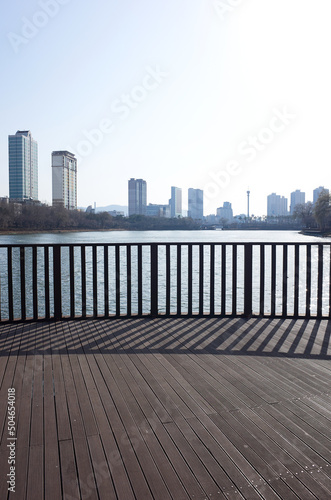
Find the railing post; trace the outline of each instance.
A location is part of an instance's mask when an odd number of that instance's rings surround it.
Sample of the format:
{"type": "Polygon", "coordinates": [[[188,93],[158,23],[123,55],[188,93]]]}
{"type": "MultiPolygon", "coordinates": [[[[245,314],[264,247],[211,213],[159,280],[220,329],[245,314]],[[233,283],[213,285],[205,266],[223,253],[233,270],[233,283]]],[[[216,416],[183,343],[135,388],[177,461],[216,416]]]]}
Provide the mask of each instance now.
{"type": "Polygon", "coordinates": [[[142,286],[143,286],[142,281],[142,244],[138,244],[137,250],[138,266],[137,272],[138,284],[138,316],[142,316],[143,312],[143,308],[142,291],[143,291],[142,286]]]}
{"type": "Polygon", "coordinates": [[[14,304],[13,293],[13,272],[12,251],[12,247],[8,246],[7,251],[7,266],[8,288],[8,306],[9,312],[8,310],[9,321],[13,321],[14,319],[14,312],[13,308],[14,304]]]}
{"type": "Polygon", "coordinates": [[[299,245],[295,243],[294,254],[294,317],[298,319],[299,313],[299,276],[300,270],[299,263],[300,265],[299,258],[299,245]]]}
{"type": "Polygon", "coordinates": [[[215,313],[215,245],[211,243],[210,248],[210,308],[209,313],[212,317],[215,313]]]}
{"type": "Polygon", "coordinates": [[[71,319],[74,319],[75,315],[75,274],[74,253],[74,248],[72,244],[69,248],[69,266],[70,288],[70,315],[71,319]]]}
{"type": "Polygon", "coordinates": [[[318,265],[317,286],[317,318],[322,318],[322,310],[323,288],[323,245],[319,243],[318,248],[318,265]]]}
{"type": "Polygon", "coordinates": [[[54,319],[57,321],[62,319],[62,304],[61,281],[61,248],[58,244],[53,246],[53,273],[54,295],[54,319]]]}
{"type": "Polygon", "coordinates": [[[109,258],[108,260],[109,254],[108,249],[108,245],[104,245],[104,314],[106,318],[109,317],[109,258]]]}
{"type": "Polygon", "coordinates": [[[120,317],[121,309],[121,293],[120,295],[121,290],[120,269],[120,245],[116,243],[115,252],[115,275],[116,297],[116,306],[115,304],[116,317],[120,317]]]}
{"type": "Polygon", "coordinates": [[[26,294],[25,273],[25,249],[22,245],[20,248],[20,270],[21,292],[21,318],[24,322],[26,319],[26,294]]]}
{"type": "Polygon", "coordinates": [[[273,243],[271,247],[271,316],[274,317],[276,313],[276,265],[277,253],[276,244],[273,243]]]}
{"type": "Polygon", "coordinates": [[[37,247],[33,247],[32,249],[33,255],[33,274],[32,278],[33,288],[33,319],[36,321],[38,318],[38,274],[37,261],[37,247]]]}
{"type": "Polygon", "coordinates": [[[244,276],[244,316],[248,318],[252,315],[252,243],[245,243],[245,254],[244,259],[245,257],[244,276]]]}
{"type": "MultiPolygon", "coordinates": [[[[190,242],[188,245],[188,316],[192,316],[192,312],[193,306],[192,302],[193,292],[193,246],[190,242]]],[[[169,291],[169,304],[170,302],[170,289],[169,291]]],[[[169,278],[169,287],[170,285],[170,277],[169,278]]],[[[170,310],[170,305],[169,307],[169,312],[170,310]]],[[[170,276],[170,272],[169,271],[169,276],[170,276]]]]}
{"type": "Polygon", "coordinates": [[[221,245],[221,299],[221,315],[224,316],[226,315],[226,246],[223,242],[221,245]]]}
{"type": "Polygon", "coordinates": [[[170,261],[171,263],[170,255],[171,247],[170,249],[170,244],[167,244],[166,247],[166,316],[169,317],[171,308],[170,306],[171,302],[171,266],[170,261]]]}
{"type": "Polygon", "coordinates": [[[158,249],[157,244],[153,243],[151,246],[151,316],[158,316],[158,249]]]}
{"type": "Polygon", "coordinates": [[[201,244],[199,244],[199,316],[203,316],[204,310],[204,257],[204,246],[201,242],[201,244]]]}
{"type": "Polygon", "coordinates": [[[45,280],[45,319],[49,320],[50,316],[50,290],[49,269],[49,248],[48,246],[44,246],[44,260],[45,280]]]}
{"type": "Polygon", "coordinates": [[[87,311],[86,302],[86,249],[85,245],[81,245],[81,281],[82,311],[82,317],[86,319],[86,309],[87,311]]]}
{"type": "Polygon", "coordinates": [[[237,254],[238,254],[237,250],[237,246],[234,242],[234,244],[232,244],[232,314],[234,317],[237,313],[237,254]]]}
{"type": "Polygon", "coordinates": [[[287,273],[288,275],[288,245],[284,243],[283,248],[283,261],[282,292],[282,316],[285,317],[287,316],[287,312],[288,290],[288,278],[287,273]]]}
{"type": "Polygon", "coordinates": [[[177,315],[181,315],[181,273],[181,244],[177,242],[177,315]]]}
{"type": "Polygon", "coordinates": [[[129,243],[126,247],[126,251],[127,271],[127,310],[126,314],[131,317],[131,313],[132,295],[132,289],[131,268],[131,247],[129,243]]]}
{"type": "Polygon", "coordinates": [[[96,245],[92,245],[92,280],[93,302],[93,317],[97,318],[98,314],[98,293],[97,284],[98,286],[97,277],[98,279],[97,272],[97,249],[96,245]]]}

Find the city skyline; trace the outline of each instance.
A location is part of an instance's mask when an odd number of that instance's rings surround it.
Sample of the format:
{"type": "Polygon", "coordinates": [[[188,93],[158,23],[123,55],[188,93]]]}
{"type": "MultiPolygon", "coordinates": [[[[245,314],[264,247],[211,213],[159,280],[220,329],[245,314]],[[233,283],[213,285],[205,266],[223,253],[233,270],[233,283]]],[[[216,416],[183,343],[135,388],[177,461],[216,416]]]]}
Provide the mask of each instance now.
{"type": "MultiPolygon", "coordinates": [[[[38,200],[38,142],[32,138],[31,130],[17,131],[15,135],[8,135],[8,161],[9,183],[9,198],[38,200]],[[23,173],[17,176],[17,168],[22,172],[29,169],[26,183],[30,191],[30,195],[10,196],[11,189],[17,190],[16,186],[18,181],[22,184],[23,173]],[[24,148],[30,151],[26,154],[27,160],[23,161],[22,157],[24,148]],[[34,180],[30,186],[30,177],[34,180]],[[21,156],[17,164],[16,158],[21,156]],[[16,149],[20,148],[19,154],[16,149]],[[25,146],[21,144],[22,140],[25,146]]],[[[69,209],[77,209],[77,159],[74,154],[67,151],[53,151],[51,164],[52,170],[52,205],[61,205],[69,209]],[[54,163],[54,155],[62,158],[60,164],[54,163]],[[60,174],[58,169],[53,167],[63,167],[60,174]],[[57,194],[61,191],[63,196],[57,194]]],[[[290,204],[288,209],[288,198],[274,193],[267,195],[267,207],[265,212],[257,214],[247,213],[250,194],[250,190],[246,192],[247,198],[246,215],[268,216],[273,215],[293,215],[293,211],[296,204],[304,204],[309,201],[314,204],[322,190],[330,191],[322,185],[312,190],[312,200],[305,200],[305,193],[298,189],[290,193],[290,204]]],[[[182,209],[182,188],[172,186],[169,202],[169,213],[171,217],[182,216],[182,210],[190,214],[190,193],[197,192],[202,200],[202,208],[198,209],[203,216],[212,215],[203,212],[203,190],[188,187],[187,208],[182,209]]],[[[142,181],[145,185],[143,196],[145,200],[145,209],[141,209],[141,200],[135,199],[136,208],[132,208],[131,215],[135,213],[145,214],[147,205],[147,194],[146,188],[147,184],[145,180],[130,178],[129,183],[129,191],[127,208],[130,216],[130,181],[142,181]],[[136,209],[139,204],[140,208],[136,209]]],[[[162,207],[164,211],[167,204],[153,203],[148,204],[162,207]]],[[[217,207],[215,213],[217,214],[221,207],[217,207]]],[[[191,200],[191,205],[199,202],[191,200]]],[[[223,210],[225,204],[230,202],[223,201],[223,210]]],[[[19,189],[25,192],[23,185],[19,189]]],[[[136,195],[141,198],[142,193],[136,195]]],[[[108,204],[112,204],[108,199],[108,204]]],[[[224,178],[220,176],[220,180],[224,178]]]]}
{"type": "MultiPolygon", "coordinates": [[[[8,135],[8,150],[9,192],[17,194],[8,197],[19,200],[38,200],[38,142],[32,138],[31,130],[19,131],[14,135],[8,135]],[[29,195],[25,194],[29,188],[29,195]],[[24,174],[25,170],[29,173],[24,174]]],[[[187,206],[187,216],[196,219],[215,215],[231,221],[234,215],[261,216],[275,216],[293,215],[296,204],[306,204],[306,193],[298,189],[290,193],[290,204],[288,208],[288,198],[274,193],[267,195],[267,211],[256,215],[249,211],[249,205],[250,191],[247,191],[247,211],[233,214],[232,202],[223,201],[223,206],[217,207],[215,213],[204,213],[204,195],[203,190],[188,187],[187,206]]],[[[51,164],[52,170],[52,206],[62,206],[70,210],[77,209],[77,159],[73,153],[66,151],[53,151],[51,164]]],[[[172,217],[179,217],[183,216],[182,199],[182,188],[171,186],[171,196],[168,204],[150,203],[147,199],[147,180],[130,178],[128,182],[128,215],[138,214],[145,215],[172,217]]],[[[312,201],[313,205],[322,191],[330,191],[322,185],[312,190],[312,201]]]]}
{"type": "Polygon", "coordinates": [[[49,178],[51,151],[67,150],[76,155],[78,166],[78,206],[120,204],[126,199],[127,179],[142,177],[148,181],[151,204],[167,203],[169,186],[178,185],[183,190],[182,208],[187,209],[187,190],[192,186],[205,192],[205,214],[215,213],[224,201],[231,201],[234,213],[246,213],[246,191],[251,190],[250,209],[251,214],[266,214],[266,196],[273,191],[287,196],[298,188],[309,194],[312,184],[329,186],[328,174],[330,125],[328,119],[331,106],[329,95],[331,80],[326,62],[331,39],[328,24],[331,7],[327,0],[321,0],[315,10],[307,0],[280,1],[274,4],[258,0],[242,1],[223,14],[214,0],[152,3],[142,0],[139,5],[127,0],[120,4],[98,0],[93,4],[79,4],[74,0],[9,3],[0,21],[3,69],[6,78],[2,80],[3,102],[0,130],[0,196],[8,196],[8,133],[17,130],[31,130],[39,145],[39,199],[51,203],[52,188],[49,178]]]}

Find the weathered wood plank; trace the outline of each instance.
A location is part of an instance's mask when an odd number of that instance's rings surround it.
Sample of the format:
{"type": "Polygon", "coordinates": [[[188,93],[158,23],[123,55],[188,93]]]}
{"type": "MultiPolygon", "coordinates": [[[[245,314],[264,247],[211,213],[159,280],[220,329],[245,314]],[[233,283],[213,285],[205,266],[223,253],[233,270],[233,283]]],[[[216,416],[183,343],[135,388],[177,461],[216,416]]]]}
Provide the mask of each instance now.
{"type": "Polygon", "coordinates": [[[78,476],[73,446],[73,442],[70,440],[61,440],[59,443],[60,454],[61,468],[62,490],[63,494],[63,499],[66,500],[80,499],[81,497],[78,484],[78,476]]]}
{"type": "MultiPolygon", "coordinates": [[[[43,445],[31,445],[29,449],[28,481],[27,484],[27,500],[42,500],[44,497],[44,456],[43,458],[44,449],[43,445]]],[[[18,476],[20,473],[19,469],[17,469],[18,476]]]]}
{"type": "MultiPolygon", "coordinates": [[[[122,421],[115,405],[111,394],[115,383],[112,377],[109,377],[106,384],[102,371],[102,360],[99,355],[95,355],[88,358],[90,368],[96,383],[108,419],[110,423],[112,434],[113,432],[116,444],[112,451],[118,450],[120,456],[123,461],[132,485],[135,492],[139,492],[142,497],[147,499],[152,497],[150,490],[142,471],[138,460],[135,453],[136,440],[132,441],[134,428],[128,430],[131,434],[131,440],[125,425],[122,421]]],[[[108,440],[108,436],[105,436],[105,440],[108,440]]]]}
{"type": "MultiPolygon", "coordinates": [[[[101,500],[116,500],[117,496],[114,487],[114,485],[105,454],[104,453],[100,438],[96,435],[88,436],[89,451],[90,451],[93,470],[93,477],[87,477],[87,487],[92,489],[94,487],[93,480],[94,479],[98,495],[101,500]]],[[[86,495],[88,496],[88,491],[86,491],[86,495]]]]}

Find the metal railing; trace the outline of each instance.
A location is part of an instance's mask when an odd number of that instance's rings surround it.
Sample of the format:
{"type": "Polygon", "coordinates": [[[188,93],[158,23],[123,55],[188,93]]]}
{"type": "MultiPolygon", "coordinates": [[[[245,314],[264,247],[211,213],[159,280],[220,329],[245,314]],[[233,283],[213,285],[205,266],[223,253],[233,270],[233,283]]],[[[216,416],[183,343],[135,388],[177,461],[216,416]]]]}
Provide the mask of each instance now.
{"type": "Polygon", "coordinates": [[[331,244],[316,243],[170,243],[155,243],[38,245],[0,245],[0,322],[50,319],[59,320],[67,318],[154,316],[253,316],[307,318],[329,318],[331,309],[331,244]]]}

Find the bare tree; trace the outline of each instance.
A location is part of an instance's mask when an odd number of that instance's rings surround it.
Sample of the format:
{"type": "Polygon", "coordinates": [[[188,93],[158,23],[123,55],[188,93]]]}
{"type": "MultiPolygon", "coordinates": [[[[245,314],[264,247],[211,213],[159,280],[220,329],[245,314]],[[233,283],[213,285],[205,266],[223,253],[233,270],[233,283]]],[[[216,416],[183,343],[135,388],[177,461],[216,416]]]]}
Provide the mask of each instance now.
{"type": "Polygon", "coordinates": [[[314,226],[314,222],[315,222],[313,214],[313,206],[312,202],[307,202],[307,203],[295,205],[293,213],[293,218],[296,219],[301,220],[307,229],[308,228],[312,226],[314,226]]]}
{"type": "Polygon", "coordinates": [[[321,230],[324,230],[331,227],[331,213],[330,200],[331,202],[330,194],[324,189],[320,194],[314,206],[313,211],[313,215],[321,230]]]}

